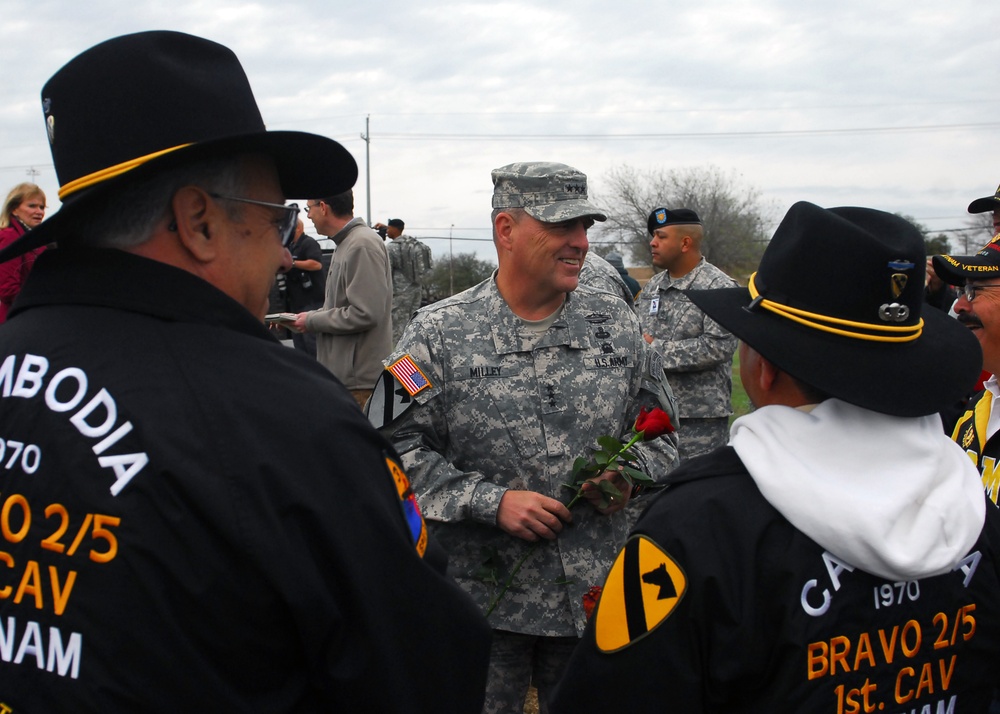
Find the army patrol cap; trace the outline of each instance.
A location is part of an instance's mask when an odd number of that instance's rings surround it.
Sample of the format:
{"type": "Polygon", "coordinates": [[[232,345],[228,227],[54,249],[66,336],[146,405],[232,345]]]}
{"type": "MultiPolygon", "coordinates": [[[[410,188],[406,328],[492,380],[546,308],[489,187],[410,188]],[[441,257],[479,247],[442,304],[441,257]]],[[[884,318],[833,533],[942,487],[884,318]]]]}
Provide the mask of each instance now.
{"type": "Polygon", "coordinates": [[[1000,187],[999,185],[994,195],[976,199],[968,207],[968,212],[975,214],[1000,210],[1000,187]]]}
{"type": "Polygon", "coordinates": [[[964,285],[967,279],[982,280],[1000,277],[1000,234],[996,234],[977,254],[968,256],[936,255],[932,258],[933,269],[944,282],[954,285],[964,285]]]}
{"type": "Polygon", "coordinates": [[[687,208],[671,209],[661,207],[653,209],[649,215],[647,221],[648,234],[652,235],[656,229],[671,225],[702,225],[702,221],[695,211],[687,208]]]}
{"type": "Polygon", "coordinates": [[[546,162],[517,162],[492,170],[492,179],[495,187],[492,202],[493,209],[520,208],[540,222],[555,223],[588,216],[596,221],[604,221],[608,218],[601,210],[588,201],[587,178],[585,174],[565,164],[546,162]]]}

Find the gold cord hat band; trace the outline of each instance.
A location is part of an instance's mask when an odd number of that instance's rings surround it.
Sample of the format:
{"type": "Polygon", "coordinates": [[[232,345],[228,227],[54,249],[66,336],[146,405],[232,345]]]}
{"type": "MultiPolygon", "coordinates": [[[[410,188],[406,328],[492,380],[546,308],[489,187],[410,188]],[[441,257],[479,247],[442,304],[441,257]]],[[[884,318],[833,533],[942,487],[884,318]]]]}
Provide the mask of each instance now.
{"type": "Polygon", "coordinates": [[[752,300],[749,310],[759,306],[781,316],[811,328],[843,336],[870,341],[887,342],[910,342],[920,337],[924,322],[922,317],[915,326],[891,326],[860,322],[831,317],[783,305],[765,298],[759,294],[755,284],[756,271],[749,278],[748,287],[752,300]],[[838,328],[830,325],[837,325],[884,333],[903,333],[901,334],[875,334],[838,328]]]}
{"type": "Polygon", "coordinates": [[[71,181],[61,187],[58,193],[60,200],[78,191],[117,176],[133,169],[147,162],[174,151],[190,146],[191,142],[163,150],[109,167],[71,181]]]}

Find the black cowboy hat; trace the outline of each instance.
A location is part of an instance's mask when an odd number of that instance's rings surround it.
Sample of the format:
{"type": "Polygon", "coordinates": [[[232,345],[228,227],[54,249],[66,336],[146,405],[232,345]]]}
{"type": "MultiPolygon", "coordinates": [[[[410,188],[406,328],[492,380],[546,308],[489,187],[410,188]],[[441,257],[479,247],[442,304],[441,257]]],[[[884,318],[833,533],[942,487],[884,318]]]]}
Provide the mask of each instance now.
{"type": "Polygon", "coordinates": [[[118,186],[158,170],[199,159],[245,153],[261,153],[274,159],[283,192],[288,198],[335,195],[353,187],[358,173],[356,161],[344,147],[329,138],[303,132],[267,131],[243,69],[233,51],[219,44],[189,34],[167,31],[151,31],[117,37],[97,45],[72,59],[47,82],[42,91],[42,105],[63,206],[56,214],[0,252],[0,263],[58,238],[60,242],[73,239],[68,228],[80,210],[106,198],[118,186]]]}
{"type": "Polygon", "coordinates": [[[939,310],[923,309],[926,261],[923,237],[916,227],[898,216],[868,208],[848,207],[825,209],[804,201],[791,207],[774,234],[747,288],[685,291],[689,298],[704,312],[782,370],[830,396],[881,413],[911,418],[939,412],[964,398],[980,373],[982,356],[978,341],[965,326],[939,310]]]}

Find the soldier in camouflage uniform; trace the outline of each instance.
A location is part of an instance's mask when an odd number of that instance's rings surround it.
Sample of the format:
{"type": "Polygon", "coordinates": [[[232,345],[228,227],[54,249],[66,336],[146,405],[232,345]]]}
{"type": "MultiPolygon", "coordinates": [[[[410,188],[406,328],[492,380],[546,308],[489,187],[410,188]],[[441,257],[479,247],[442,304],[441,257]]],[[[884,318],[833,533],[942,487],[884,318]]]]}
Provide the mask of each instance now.
{"type": "Polygon", "coordinates": [[[738,340],[694,305],[681,291],[691,289],[711,289],[736,287],[737,283],[703,257],[701,250],[703,231],[701,220],[693,210],[657,208],[649,215],[647,225],[650,234],[653,265],[663,270],[647,282],[637,301],[637,312],[646,340],[662,355],[665,369],[676,397],[680,418],[679,448],[681,458],[686,459],[712,450],[728,442],[728,419],[732,412],[731,398],[732,390],[731,365],[738,340]]]}
{"type": "MultiPolygon", "coordinates": [[[[521,712],[530,681],[538,687],[541,707],[585,627],[583,595],[600,583],[627,531],[626,505],[632,494],[624,480],[608,471],[600,475],[620,487],[618,501],[601,511],[589,501],[567,510],[574,459],[590,455],[599,435],[627,436],[641,407],[659,407],[673,415],[673,402],[657,355],[643,341],[635,314],[622,299],[578,284],[578,275],[588,248],[586,228],[606,217],[587,200],[586,175],[561,163],[515,163],[493,171],[493,227],[499,267],[490,279],[457,295],[420,309],[393,354],[368,406],[370,419],[388,433],[403,459],[431,533],[450,551],[449,571],[485,612],[506,578],[527,557],[490,617],[494,638],[485,712],[521,712]]],[[[673,434],[636,445],[639,467],[655,479],[663,478],[678,462],[673,434]]]]}
{"type": "Polygon", "coordinates": [[[579,283],[621,297],[632,307],[632,293],[622,277],[615,268],[604,258],[592,252],[588,252],[579,276],[579,283]]]}
{"type": "Polygon", "coordinates": [[[390,219],[386,225],[376,223],[375,229],[385,228],[387,237],[391,239],[387,247],[391,266],[393,289],[392,320],[393,324],[393,344],[397,344],[409,320],[420,306],[424,279],[428,276],[432,268],[432,257],[430,248],[413,237],[402,233],[406,224],[400,219],[390,219]]]}

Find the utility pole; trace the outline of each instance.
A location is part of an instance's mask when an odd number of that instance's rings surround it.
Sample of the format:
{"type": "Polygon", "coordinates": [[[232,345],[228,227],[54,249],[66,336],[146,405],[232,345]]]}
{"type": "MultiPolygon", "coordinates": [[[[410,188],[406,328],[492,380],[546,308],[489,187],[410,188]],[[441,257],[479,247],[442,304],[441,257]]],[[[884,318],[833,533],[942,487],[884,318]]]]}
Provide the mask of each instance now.
{"type": "Polygon", "coordinates": [[[455,294],[454,287],[454,282],[453,278],[454,266],[453,249],[452,236],[454,225],[452,223],[449,232],[449,251],[450,255],[449,264],[449,276],[450,286],[449,291],[451,296],[455,294]]]}
{"type": "Polygon", "coordinates": [[[365,132],[361,134],[361,138],[366,142],[366,186],[367,208],[367,222],[369,226],[372,225],[371,214],[371,191],[370,168],[370,132],[369,125],[370,115],[366,115],[366,127],[365,132]]]}
{"type": "Polygon", "coordinates": [[[39,176],[41,172],[32,166],[26,170],[26,174],[30,177],[31,182],[34,183],[35,181],[35,177],[39,176]]]}

